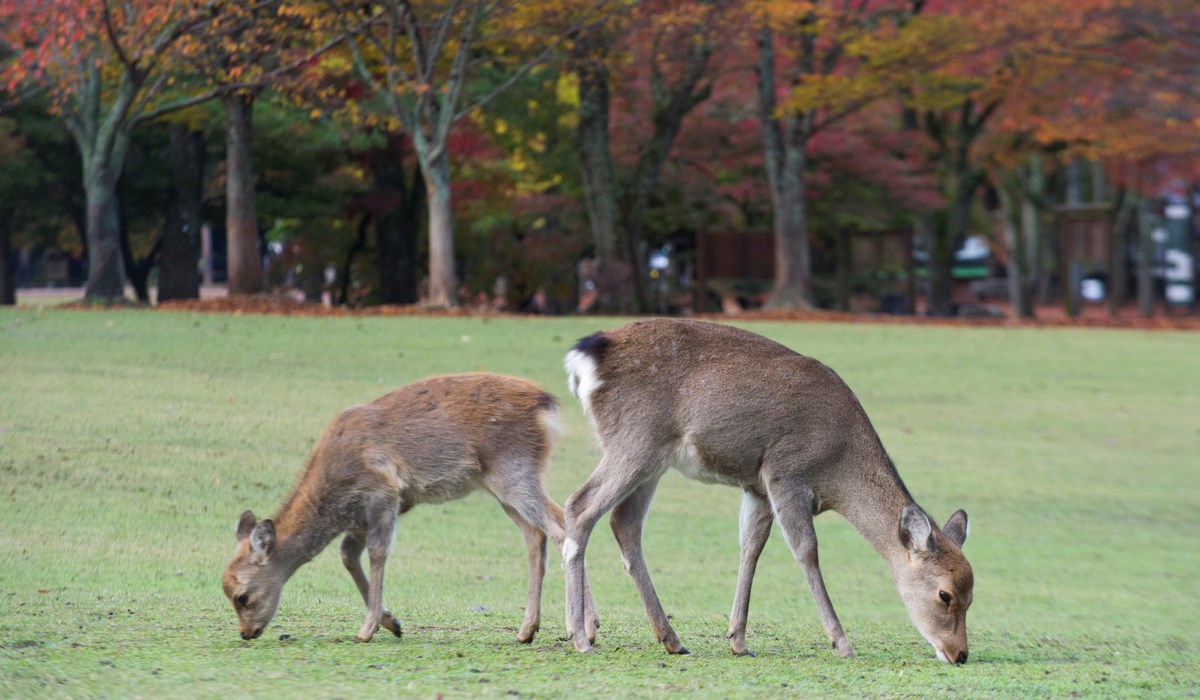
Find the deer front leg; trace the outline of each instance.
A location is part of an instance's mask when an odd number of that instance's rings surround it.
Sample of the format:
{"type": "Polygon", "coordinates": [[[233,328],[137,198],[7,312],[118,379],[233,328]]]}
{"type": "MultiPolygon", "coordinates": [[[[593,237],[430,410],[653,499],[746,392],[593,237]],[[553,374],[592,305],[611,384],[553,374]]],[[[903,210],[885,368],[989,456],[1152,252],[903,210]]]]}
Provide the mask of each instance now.
{"type": "Polygon", "coordinates": [[[749,491],[744,491],[739,520],[741,553],[738,576],[727,638],[734,655],[754,656],[747,646],[745,639],[752,583],[758,559],[769,537],[773,520],[770,504],[765,498],[749,491]]]}
{"type": "Polygon", "coordinates": [[[367,530],[366,547],[370,563],[370,576],[368,581],[367,606],[366,618],[355,640],[357,642],[368,642],[374,635],[380,625],[384,612],[382,598],[385,565],[390,552],[397,513],[393,504],[379,506],[368,511],[368,520],[371,524],[367,530]]]}
{"type": "Polygon", "coordinates": [[[836,653],[842,657],[854,657],[854,652],[835,612],[827,592],[819,566],[817,539],[813,525],[812,494],[809,489],[785,485],[769,486],[769,498],[782,530],[795,559],[799,562],[805,574],[823,625],[836,653]]]}
{"type": "Polygon", "coordinates": [[[690,654],[682,644],[670,623],[653,586],[642,552],[642,530],[647,511],[656,489],[657,479],[651,479],[641,485],[623,501],[614,508],[610,517],[610,525],[620,548],[625,569],[633,579],[656,637],[671,654],[690,654]]]}
{"type": "MultiPolygon", "coordinates": [[[[343,564],[353,579],[365,604],[369,604],[369,583],[361,565],[361,556],[365,546],[365,534],[361,532],[348,532],[342,542],[341,547],[341,556],[343,564]]],[[[402,631],[400,623],[390,612],[385,609],[382,614],[380,624],[398,637],[402,637],[402,631]]]]}

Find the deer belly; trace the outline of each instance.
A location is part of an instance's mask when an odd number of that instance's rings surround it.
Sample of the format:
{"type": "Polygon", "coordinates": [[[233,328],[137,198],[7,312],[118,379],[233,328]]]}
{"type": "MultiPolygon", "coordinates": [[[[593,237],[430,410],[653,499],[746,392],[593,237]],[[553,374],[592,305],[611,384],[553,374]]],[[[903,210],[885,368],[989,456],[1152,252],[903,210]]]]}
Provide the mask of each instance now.
{"type": "Polygon", "coordinates": [[[742,487],[742,481],[737,474],[721,469],[705,460],[702,453],[692,440],[685,438],[682,442],[670,461],[670,465],[690,479],[706,483],[742,487]]]}

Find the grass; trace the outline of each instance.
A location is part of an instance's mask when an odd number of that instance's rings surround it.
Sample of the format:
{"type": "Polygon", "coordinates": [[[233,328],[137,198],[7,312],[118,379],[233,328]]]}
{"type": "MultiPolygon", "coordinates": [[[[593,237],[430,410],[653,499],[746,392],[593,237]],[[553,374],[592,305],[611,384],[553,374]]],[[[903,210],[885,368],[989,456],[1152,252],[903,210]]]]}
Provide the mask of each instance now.
{"type": "Polygon", "coordinates": [[[384,598],[405,626],[405,636],[353,644],[363,609],[332,548],[298,572],[285,590],[281,612],[261,640],[243,643],[218,583],[233,548],[235,519],[245,507],[269,515],[289,490],[316,438],[338,410],[428,374],[483,369],[530,376],[564,399],[567,430],[555,452],[547,486],[560,503],[585,479],[599,456],[585,419],[566,389],[560,358],[574,340],[616,319],[284,318],[135,311],[0,310],[0,697],[206,697],[661,696],[678,692],[700,696],[1013,696],[1195,697],[1200,676],[1200,608],[1194,595],[1200,574],[1200,371],[1200,335],[1186,333],[757,323],[749,327],[829,363],[855,388],[915,497],[940,520],[960,506],[972,513],[972,536],[965,548],[977,575],[976,601],[970,613],[971,662],[960,669],[940,664],[909,623],[882,562],[839,515],[817,519],[827,586],[859,656],[845,661],[830,653],[802,576],[777,533],[766,546],[756,582],[748,639],[758,658],[733,658],[723,639],[737,565],[737,491],[666,476],[648,518],[645,551],[661,597],[691,656],[669,657],[653,639],[637,596],[603,522],[589,548],[589,569],[603,621],[596,656],[579,656],[561,641],[562,575],[555,555],[547,579],[542,632],[530,647],[514,642],[524,603],[525,559],[520,536],[491,498],[481,493],[450,504],[418,508],[400,520],[384,598]]]}

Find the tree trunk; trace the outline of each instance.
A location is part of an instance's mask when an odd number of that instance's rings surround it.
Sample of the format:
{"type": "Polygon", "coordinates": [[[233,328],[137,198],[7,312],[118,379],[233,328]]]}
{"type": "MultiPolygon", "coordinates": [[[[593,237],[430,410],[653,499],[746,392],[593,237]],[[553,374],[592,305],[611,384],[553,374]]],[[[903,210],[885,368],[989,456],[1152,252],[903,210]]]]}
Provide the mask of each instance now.
{"type": "Polygon", "coordinates": [[[384,304],[413,304],[419,300],[416,246],[423,202],[425,198],[424,181],[419,171],[413,175],[411,190],[406,184],[403,162],[392,149],[384,150],[373,166],[373,176],[376,195],[383,204],[374,214],[379,281],[379,303],[384,304]]]}
{"type": "Polygon", "coordinates": [[[229,294],[253,294],[264,290],[264,279],[258,237],[258,226],[256,210],[254,169],[252,148],[253,134],[252,115],[255,96],[251,94],[233,94],[226,97],[228,135],[226,167],[227,187],[227,203],[226,222],[228,286],[229,294]]]}
{"type": "Polygon", "coordinates": [[[953,297],[953,273],[954,253],[969,232],[971,208],[978,179],[968,161],[969,137],[960,131],[952,157],[948,202],[949,210],[939,226],[933,229],[930,256],[930,296],[926,313],[932,316],[948,316],[954,314],[953,297]]]}
{"type": "Polygon", "coordinates": [[[1021,317],[1025,308],[1031,305],[1025,293],[1021,268],[1021,262],[1024,258],[1023,241],[1017,221],[1017,212],[1008,183],[1001,183],[997,188],[1000,203],[999,218],[1008,251],[1008,259],[1006,268],[1009,300],[1013,313],[1021,317]]]}
{"type": "Polygon", "coordinates": [[[617,182],[611,155],[609,125],[610,99],[608,70],[604,63],[608,50],[606,38],[586,31],[574,47],[571,66],[579,79],[579,95],[578,122],[574,134],[574,141],[579,159],[582,185],[595,248],[593,257],[602,263],[617,262],[629,262],[618,244],[617,223],[617,182]]]}
{"type": "Polygon", "coordinates": [[[1030,156],[1028,165],[1027,190],[1021,200],[1021,219],[1018,270],[1022,302],[1019,307],[1014,307],[1021,318],[1035,318],[1035,293],[1041,262],[1042,217],[1043,203],[1047,201],[1046,192],[1046,181],[1041,154],[1035,153],[1030,156]]]}
{"type": "Polygon", "coordinates": [[[106,110],[101,104],[100,67],[90,67],[83,72],[87,88],[81,92],[78,111],[66,114],[66,125],[81,156],[85,207],[85,231],[88,271],[85,299],[105,303],[124,298],[126,279],[121,250],[117,188],[130,140],[131,123],[125,118],[138,90],[138,84],[126,76],[122,77],[114,93],[114,104],[106,110]]]}
{"type": "Polygon", "coordinates": [[[200,250],[200,236],[205,160],[205,140],[202,132],[189,130],[184,124],[175,124],[170,129],[169,163],[171,182],[168,190],[166,218],[164,226],[158,287],[158,301],[199,298],[200,278],[198,266],[200,250]]]}
{"type": "Polygon", "coordinates": [[[1137,210],[1139,197],[1134,189],[1128,188],[1118,195],[1119,202],[1110,233],[1110,246],[1108,304],[1110,317],[1117,317],[1128,295],[1127,253],[1129,228],[1137,210]]]}
{"type": "Polygon", "coordinates": [[[454,307],[458,305],[457,286],[454,253],[452,206],[449,165],[444,147],[440,155],[431,161],[422,160],[422,173],[426,182],[429,223],[429,287],[427,303],[434,307],[454,307]]]}
{"type": "Polygon", "coordinates": [[[802,143],[787,143],[785,147],[783,171],[771,188],[772,192],[775,269],[774,282],[767,304],[768,308],[803,309],[813,307],[810,246],[807,227],[804,174],[805,169],[807,138],[801,138],[802,143]]]}
{"type": "Polygon", "coordinates": [[[11,241],[11,229],[10,212],[0,212],[0,305],[11,306],[16,304],[16,282],[14,272],[15,262],[11,241]]]}
{"type": "Polygon", "coordinates": [[[1040,157],[1034,156],[1030,162],[1028,176],[1022,175],[1020,167],[1008,174],[998,189],[1001,206],[1001,221],[1008,251],[1007,275],[1011,309],[1014,314],[1022,318],[1035,318],[1035,293],[1040,265],[1039,243],[1041,234],[1040,208],[1035,200],[1044,194],[1044,176],[1041,170],[1040,157]]]}
{"type": "Polygon", "coordinates": [[[109,303],[123,298],[126,279],[121,252],[117,188],[118,174],[105,162],[94,158],[84,175],[84,185],[86,201],[88,264],[88,278],[84,297],[89,300],[109,303]]]}
{"type": "Polygon", "coordinates": [[[773,39],[770,27],[762,27],[759,38],[758,88],[760,125],[763,131],[765,164],[772,202],[775,268],[773,286],[767,304],[771,308],[811,308],[813,304],[810,251],[806,221],[806,209],[804,175],[807,157],[806,149],[812,134],[812,114],[792,115],[780,120],[775,119],[776,106],[773,39]]]}
{"type": "Polygon", "coordinates": [[[339,274],[339,291],[335,298],[331,300],[332,303],[347,306],[358,306],[357,299],[352,302],[351,296],[353,263],[358,254],[367,249],[367,233],[370,227],[372,219],[371,214],[364,215],[357,228],[355,240],[347,251],[344,262],[339,274]]]}
{"type": "Polygon", "coordinates": [[[1139,203],[1138,228],[1138,251],[1137,268],[1138,288],[1137,292],[1139,313],[1142,317],[1150,317],[1153,313],[1155,302],[1155,291],[1153,285],[1153,251],[1154,243],[1152,239],[1153,224],[1151,218],[1150,203],[1148,199],[1143,198],[1139,203]]]}

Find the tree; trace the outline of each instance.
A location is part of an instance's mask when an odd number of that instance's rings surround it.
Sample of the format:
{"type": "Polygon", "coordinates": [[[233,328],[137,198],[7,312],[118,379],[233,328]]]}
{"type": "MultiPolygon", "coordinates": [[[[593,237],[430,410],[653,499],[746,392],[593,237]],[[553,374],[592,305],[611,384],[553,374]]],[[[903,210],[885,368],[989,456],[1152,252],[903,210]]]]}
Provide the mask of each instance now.
{"type": "Polygon", "coordinates": [[[569,64],[577,79],[579,109],[574,139],[579,155],[582,180],[595,246],[594,255],[601,269],[613,262],[631,269],[637,307],[647,309],[645,246],[648,212],[658,189],[663,168],[667,162],[687,116],[711,95],[718,72],[713,57],[732,47],[737,31],[736,4],[711,2],[683,3],[642,2],[632,13],[611,16],[609,24],[595,24],[574,39],[569,64]],[[614,106],[613,69],[620,71],[618,104],[614,106]],[[613,112],[626,118],[613,128],[613,112]]]}
{"type": "Polygon", "coordinates": [[[161,99],[170,79],[164,67],[183,36],[214,19],[208,8],[186,0],[130,0],[119,4],[108,0],[0,0],[0,25],[3,42],[16,50],[16,57],[6,65],[4,75],[10,93],[25,95],[43,93],[49,101],[52,112],[61,118],[80,151],[85,195],[88,265],[87,300],[113,300],[122,297],[126,278],[121,255],[117,189],[133,130],[139,123],[211,98],[212,94],[188,95],[167,102],[161,99]]]}
{"type": "Polygon", "coordinates": [[[775,244],[775,281],[767,305],[778,308],[805,308],[813,305],[812,270],[806,188],[810,144],[816,135],[892,92],[891,86],[860,63],[874,36],[889,29],[891,17],[905,12],[903,2],[860,2],[856,3],[763,1],[750,6],[759,24],[757,73],[759,117],[763,134],[766,173],[770,188],[775,244]]]}
{"type": "Polygon", "coordinates": [[[170,300],[199,298],[201,280],[197,264],[199,255],[207,150],[205,133],[183,121],[170,124],[168,158],[171,180],[167,195],[167,210],[162,232],[161,258],[157,300],[161,302],[170,300]]]}
{"type": "Polygon", "coordinates": [[[1048,8],[1021,37],[1025,49],[1007,57],[1009,87],[986,132],[973,148],[986,163],[999,197],[1009,256],[1010,299],[1017,315],[1033,316],[1033,293],[1041,271],[1041,222],[1058,201],[1050,187],[1054,178],[1065,182],[1067,206],[1080,206],[1084,199],[1082,163],[1109,164],[1107,179],[1100,168],[1094,166],[1089,207],[1108,205],[1111,219],[1107,298],[1113,315],[1125,298],[1127,237],[1142,195],[1155,196],[1168,178],[1188,175],[1179,156],[1195,155],[1199,146],[1188,123],[1195,118],[1192,76],[1200,72],[1200,54],[1189,53],[1189,46],[1200,46],[1192,26],[1200,17],[1195,5],[1170,2],[1136,3],[1087,2],[1048,8]],[[1116,189],[1104,187],[1106,178],[1116,189]]]}
{"type": "MultiPolygon", "coordinates": [[[[533,67],[547,59],[564,39],[592,20],[604,3],[593,1],[550,5],[539,3],[498,3],[487,0],[410,2],[406,0],[385,0],[374,7],[375,13],[361,32],[354,33],[354,54],[360,78],[386,103],[390,115],[399,120],[412,138],[426,188],[429,235],[429,278],[428,303],[434,306],[454,306],[458,304],[453,235],[453,213],[448,142],[453,126],[473,111],[485,105],[533,67]],[[503,72],[508,78],[478,94],[472,84],[485,65],[491,71],[503,72]]],[[[339,0],[328,0],[334,11],[352,16],[339,0]]]]}
{"type": "MultiPolygon", "coordinates": [[[[226,225],[228,268],[228,286],[230,294],[249,294],[263,291],[264,285],[256,196],[254,153],[254,106],[266,88],[287,92],[303,71],[314,69],[318,59],[343,41],[345,36],[334,29],[337,23],[321,13],[319,4],[302,0],[263,0],[253,3],[221,3],[221,18],[186,37],[178,68],[198,77],[202,87],[222,95],[226,114],[226,225]]],[[[348,20],[348,31],[355,31],[359,25],[348,20]]]]}

